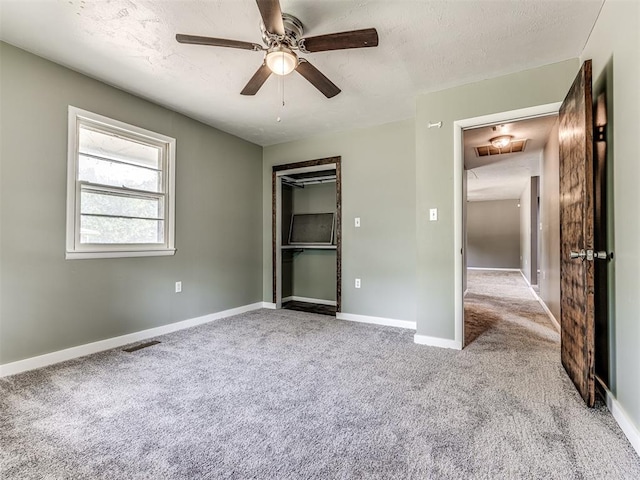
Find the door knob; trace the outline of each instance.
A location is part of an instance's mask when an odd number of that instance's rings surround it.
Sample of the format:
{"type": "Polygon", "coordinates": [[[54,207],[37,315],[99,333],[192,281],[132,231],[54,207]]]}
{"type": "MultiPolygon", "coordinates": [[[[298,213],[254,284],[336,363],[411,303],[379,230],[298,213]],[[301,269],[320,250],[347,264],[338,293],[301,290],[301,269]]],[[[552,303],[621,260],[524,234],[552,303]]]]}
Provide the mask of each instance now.
{"type": "Polygon", "coordinates": [[[575,259],[579,258],[583,260],[586,258],[587,254],[585,250],[583,249],[578,252],[570,251],[570,257],[571,259],[575,259]]]}
{"type": "Polygon", "coordinates": [[[613,254],[610,254],[605,251],[595,251],[591,249],[583,249],[578,252],[570,251],[570,259],[580,259],[590,261],[594,261],[594,259],[600,259],[607,260],[613,257],[613,254]]]}

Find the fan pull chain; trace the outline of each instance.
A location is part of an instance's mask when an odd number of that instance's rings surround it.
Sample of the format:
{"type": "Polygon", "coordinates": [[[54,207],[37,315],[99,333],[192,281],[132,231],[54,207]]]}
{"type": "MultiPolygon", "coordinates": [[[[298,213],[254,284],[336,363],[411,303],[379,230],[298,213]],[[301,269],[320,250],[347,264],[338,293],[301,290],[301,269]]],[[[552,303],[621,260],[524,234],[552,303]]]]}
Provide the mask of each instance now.
{"type": "MultiPolygon", "coordinates": [[[[281,93],[282,102],[280,108],[280,113],[282,114],[283,111],[285,106],[285,101],[284,80],[285,76],[281,76],[280,79],[279,85],[281,93]]],[[[278,123],[282,120],[281,116],[282,115],[278,115],[276,119],[278,123]]]]}

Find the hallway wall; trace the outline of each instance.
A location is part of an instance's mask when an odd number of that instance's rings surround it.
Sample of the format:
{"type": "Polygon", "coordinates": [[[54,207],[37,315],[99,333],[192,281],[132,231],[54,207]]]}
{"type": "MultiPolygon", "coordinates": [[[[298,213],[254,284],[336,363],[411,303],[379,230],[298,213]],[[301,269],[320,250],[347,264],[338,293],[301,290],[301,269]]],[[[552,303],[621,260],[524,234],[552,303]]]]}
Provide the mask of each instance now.
{"type": "Polygon", "coordinates": [[[519,268],[520,239],[519,234],[519,210],[517,206],[517,200],[503,200],[472,202],[467,202],[467,267],[496,268],[519,268]]]}
{"type": "Polygon", "coordinates": [[[540,291],[539,295],[557,320],[560,321],[560,271],[559,184],[559,153],[558,122],[556,121],[551,131],[543,152],[541,170],[540,223],[542,224],[541,241],[540,276],[539,281],[540,291]]]}
{"type": "Polygon", "coordinates": [[[527,183],[523,192],[519,200],[520,206],[520,268],[526,279],[532,285],[537,285],[537,231],[538,227],[537,214],[538,177],[531,177],[527,183]]]}

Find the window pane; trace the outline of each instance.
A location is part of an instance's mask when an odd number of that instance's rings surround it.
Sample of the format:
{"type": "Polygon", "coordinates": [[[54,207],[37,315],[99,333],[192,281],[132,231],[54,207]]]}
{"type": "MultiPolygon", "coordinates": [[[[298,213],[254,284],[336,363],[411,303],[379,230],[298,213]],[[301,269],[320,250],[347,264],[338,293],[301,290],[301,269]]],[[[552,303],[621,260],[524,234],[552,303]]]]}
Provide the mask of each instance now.
{"type": "Polygon", "coordinates": [[[140,217],[158,219],[163,219],[163,198],[151,198],[121,195],[105,192],[100,192],[83,190],[81,193],[81,214],[91,214],[114,215],[129,217],[140,217]]]}
{"type": "Polygon", "coordinates": [[[160,244],[164,243],[164,221],[160,220],[147,220],[120,218],[100,217],[81,215],[80,221],[81,225],[80,240],[82,244],[160,244]]]}
{"type": "Polygon", "coordinates": [[[156,171],[125,164],[83,156],[81,155],[79,159],[78,174],[78,180],[119,187],[124,187],[153,192],[161,192],[161,172],[156,171]]]}
{"type": "Polygon", "coordinates": [[[117,160],[158,169],[161,169],[161,148],[156,146],[146,145],[127,139],[106,133],[95,131],[81,125],[79,129],[79,152],[117,160]]]}

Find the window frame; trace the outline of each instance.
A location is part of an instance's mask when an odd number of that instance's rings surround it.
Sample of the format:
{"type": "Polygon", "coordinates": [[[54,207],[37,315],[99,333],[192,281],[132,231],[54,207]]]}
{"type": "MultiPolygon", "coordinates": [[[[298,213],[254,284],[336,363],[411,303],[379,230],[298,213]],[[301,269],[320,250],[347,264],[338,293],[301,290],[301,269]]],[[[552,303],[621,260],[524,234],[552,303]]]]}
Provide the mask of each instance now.
{"type": "MultiPolygon", "coordinates": [[[[126,257],[161,256],[175,255],[175,169],[176,139],[69,105],[68,112],[67,206],[66,231],[66,259],[116,258],[126,257]],[[95,130],[109,134],[114,134],[125,139],[159,147],[161,152],[162,193],[145,192],[145,196],[163,197],[164,201],[164,243],[142,244],[81,244],[80,239],[81,232],[80,227],[80,200],[82,187],[95,185],[78,179],[79,161],[79,132],[82,125],[95,130]]],[[[104,190],[127,192],[131,195],[136,195],[136,190],[106,185],[96,188],[104,187],[104,190]]]]}

